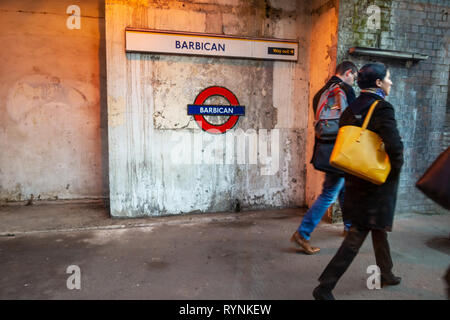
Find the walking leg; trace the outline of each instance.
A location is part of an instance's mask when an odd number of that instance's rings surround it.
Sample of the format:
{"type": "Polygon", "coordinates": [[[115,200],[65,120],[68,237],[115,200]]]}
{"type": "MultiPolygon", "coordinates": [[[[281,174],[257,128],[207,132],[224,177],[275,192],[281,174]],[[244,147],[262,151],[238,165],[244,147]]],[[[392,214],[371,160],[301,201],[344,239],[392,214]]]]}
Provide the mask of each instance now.
{"type": "Polygon", "coordinates": [[[335,202],[340,192],[344,185],[344,178],[336,174],[326,173],[322,191],[321,193],[304,217],[297,231],[304,239],[309,240],[312,233],[321,220],[326,211],[333,202],[335,202]]]}
{"type": "Polygon", "coordinates": [[[363,229],[359,229],[354,226],[352,226],[343,242],[335,255],[325,269],[319,278],[320,286],[329,290],[333,290],[338,281],[348,268],[357,254],[367,236],[369,230],[363,229]]]}
{"type": "Polygon", "coordinates": [[[377,265],[380,269],[381,273],[381,285],[396,285],[401,282],[401,278],[395,276],[392,272],[393,264],[390,252],[390,249],[387,236],[387,232],[383,230],[372,230],[372,239],[375,255],[377,265]]]}

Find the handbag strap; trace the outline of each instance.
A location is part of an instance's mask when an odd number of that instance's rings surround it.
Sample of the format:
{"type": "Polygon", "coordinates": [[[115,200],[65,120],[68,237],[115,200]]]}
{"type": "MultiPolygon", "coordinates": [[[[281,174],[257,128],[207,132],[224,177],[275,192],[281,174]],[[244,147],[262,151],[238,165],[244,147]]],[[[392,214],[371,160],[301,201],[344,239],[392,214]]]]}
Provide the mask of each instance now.
{"type": "Polygon", "coordinates": [[[380,100],[376,100],[371,106],[366,116],[362,126],[362,131],[366,130],[367,127],[372,115],[375,108],[379,101],[380,100]]]}

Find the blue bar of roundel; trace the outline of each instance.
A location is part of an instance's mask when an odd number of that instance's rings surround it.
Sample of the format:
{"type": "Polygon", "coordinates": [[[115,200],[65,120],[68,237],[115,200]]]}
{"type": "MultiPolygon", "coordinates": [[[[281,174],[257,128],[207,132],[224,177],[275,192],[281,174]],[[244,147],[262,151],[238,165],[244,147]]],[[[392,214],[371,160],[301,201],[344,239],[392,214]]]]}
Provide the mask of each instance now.
{"type": "Polygon", "coordinates": [[[190,105],[192,104],[188,105],[188,115],[222,115],[226,116],[237,115],[245,115],[245,106],[241,106],[219,105],[190,105]],[[223,108],[232,111],[231,113],[225,112],[221,113],[217,111],[219,108],[223,108]],[[214,112],[214,107],[215,109],[216,112],[214,112]]]}

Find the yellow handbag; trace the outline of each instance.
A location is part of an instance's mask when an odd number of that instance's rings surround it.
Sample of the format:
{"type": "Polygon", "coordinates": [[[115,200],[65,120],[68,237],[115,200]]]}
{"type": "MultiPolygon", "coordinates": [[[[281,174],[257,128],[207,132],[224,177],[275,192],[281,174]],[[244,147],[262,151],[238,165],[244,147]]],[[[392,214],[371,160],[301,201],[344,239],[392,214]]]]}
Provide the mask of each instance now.
{"type": "Polygon", "coordinates": [[[330,164],[335,167],[343,171],[378,185],[383,184],[386,180],[391,168],[389,158],[384,148],[384,144],[381,138],[376,133],[366,129],[378,101],[377,99],[371,106],[362,126],[363,127],[351,126],[344,126],[339,129],[336,141],[330,159],[330,164]]]}

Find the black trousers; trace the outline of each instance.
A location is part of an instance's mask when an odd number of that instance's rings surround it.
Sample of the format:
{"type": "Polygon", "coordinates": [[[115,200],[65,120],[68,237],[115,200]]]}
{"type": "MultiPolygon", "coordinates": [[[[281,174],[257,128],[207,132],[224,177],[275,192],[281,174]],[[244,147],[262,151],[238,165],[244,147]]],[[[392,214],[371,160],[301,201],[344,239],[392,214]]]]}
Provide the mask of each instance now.
{"type": "Polygon", "coordinates": [[[369,229],[356,226],[352,226],[343,242],[335,255],[325,269],[319,278],[320,286],[333,290],[339,280],[348,268],[359,251],[369,232],[371,231],[372,235],[372,239],[377,265],[380,269],[382,275],[390,275],[392,272],[393,265],[386,231],[382,230],[369,229]]]}

